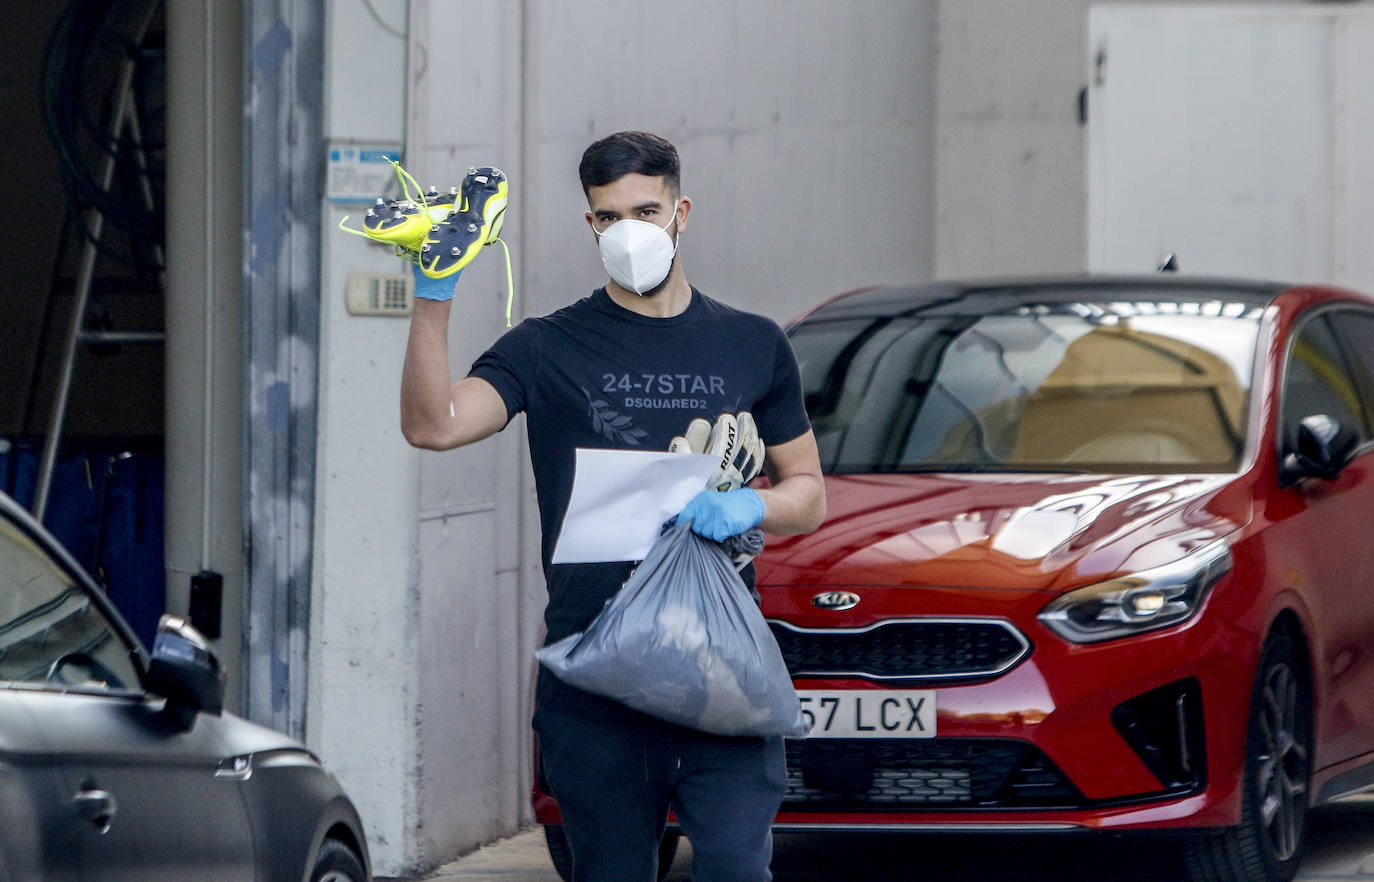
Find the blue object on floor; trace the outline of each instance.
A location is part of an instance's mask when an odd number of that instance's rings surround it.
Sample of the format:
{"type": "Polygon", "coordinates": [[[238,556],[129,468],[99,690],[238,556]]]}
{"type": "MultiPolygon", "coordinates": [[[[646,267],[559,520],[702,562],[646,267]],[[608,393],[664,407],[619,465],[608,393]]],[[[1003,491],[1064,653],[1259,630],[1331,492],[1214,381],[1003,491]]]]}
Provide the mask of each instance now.
{"type": "MultiPolygon", "coordinates": [[[[146,647],[151,647],[159,620],[165,609],[164,517],[165,461],[161,451],[121,445],[118,438],[97,442],[67,443],[55,464],[44,525],[105,589],[107,594],[146,647]]],[[[21,506],[32,507],[42,452],[40,443],[21,441],[0,442],[0,484],[21,506]]]]}

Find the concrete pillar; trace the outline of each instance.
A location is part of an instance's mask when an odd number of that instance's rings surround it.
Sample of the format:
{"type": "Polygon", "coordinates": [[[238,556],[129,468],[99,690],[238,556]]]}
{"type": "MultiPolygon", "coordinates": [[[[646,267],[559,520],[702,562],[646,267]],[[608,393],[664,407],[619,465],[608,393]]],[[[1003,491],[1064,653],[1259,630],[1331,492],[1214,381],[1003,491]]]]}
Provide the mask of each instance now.
{"type": "Polygon", "coordinates": [[[228,669],[227,703],[231,709],[242,709],[241,640],[244,594],[243,484],[242,233],[243,12],[240,4],[197,0],[170,0],[165,4],[167,35],[167,126],[166,469],[166,584],[168,612],[187,612],[191,576],[207,568],[223,575],[222,636],[215,644],[228,669]]]}

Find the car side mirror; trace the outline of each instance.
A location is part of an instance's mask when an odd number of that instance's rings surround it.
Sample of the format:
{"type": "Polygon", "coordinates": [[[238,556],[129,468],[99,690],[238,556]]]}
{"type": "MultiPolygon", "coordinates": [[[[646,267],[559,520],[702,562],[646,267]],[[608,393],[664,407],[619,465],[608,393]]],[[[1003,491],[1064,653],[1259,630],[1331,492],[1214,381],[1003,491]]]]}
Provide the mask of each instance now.
{"type": "Polygon", "coordinates": [[[1355,431],[1335,418],[1325,414],[1305,416],[1298,425],[1296,449],[1285,457],[1284,472],[1289,484],[1305,476],[1315,476],[1327,480],[1334,480],[1349,463],[1360,441],[1355,431]]]}
{"type": "Polygon", "coordinates": [[[217,658],[206,639],[183,617],[167,614],[159,622],[151,656],[146,685],[151,692],[165,697],[171,705],[217,715],[222,714],[225,679],[217,658]]]}

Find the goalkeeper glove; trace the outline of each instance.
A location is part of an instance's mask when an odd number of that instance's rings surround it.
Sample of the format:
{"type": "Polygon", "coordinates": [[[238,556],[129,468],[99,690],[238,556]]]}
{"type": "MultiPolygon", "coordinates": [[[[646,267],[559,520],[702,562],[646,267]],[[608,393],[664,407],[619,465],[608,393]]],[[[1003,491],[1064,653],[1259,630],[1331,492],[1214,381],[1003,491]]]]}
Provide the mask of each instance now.
{"type": "Polygon", "coordinates": [[[669,446],[669,452],[690,453],[705,453],[717,458],[719,466],[707,483],[708,488],[724,491],[746,486],[760,472],[765,458],[765,449],[751,414],[745,410],[737,416],[721,413],[713,427],[703,418],[694,419],[689,425],[684,435],[673,438],[669,446]]]}

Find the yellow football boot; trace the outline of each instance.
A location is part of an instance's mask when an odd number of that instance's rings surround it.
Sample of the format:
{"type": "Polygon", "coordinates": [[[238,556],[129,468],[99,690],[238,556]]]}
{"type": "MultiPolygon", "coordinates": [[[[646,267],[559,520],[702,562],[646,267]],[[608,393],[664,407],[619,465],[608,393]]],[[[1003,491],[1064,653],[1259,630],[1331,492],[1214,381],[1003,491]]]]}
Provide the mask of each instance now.
{"type": "Polygon", "coordinates": [[[430,216],[434,221],[417,247],[421,272],[432,278],[443,278],[458,272],[473,260],[482,247],[498,240],[509,198],[508,179],[501,170],[491,167],[470,168],[453,202],[446,203],[447,214],[439,221],[431,211],[430,216]]]}
{"type": "Polygon", "coordinates": [[[397,162],[388,157],[387,161],[392,164],[401,187],[401,197],[392,201],[379,197],[365,214],[362,231],[368,238],[396,246],[398,254],[412,252],[417,254],[436,219],[447,215],[456,199],[456,190],[446,200],[433,187],[424,195],[412,176],[397,162]]]}

